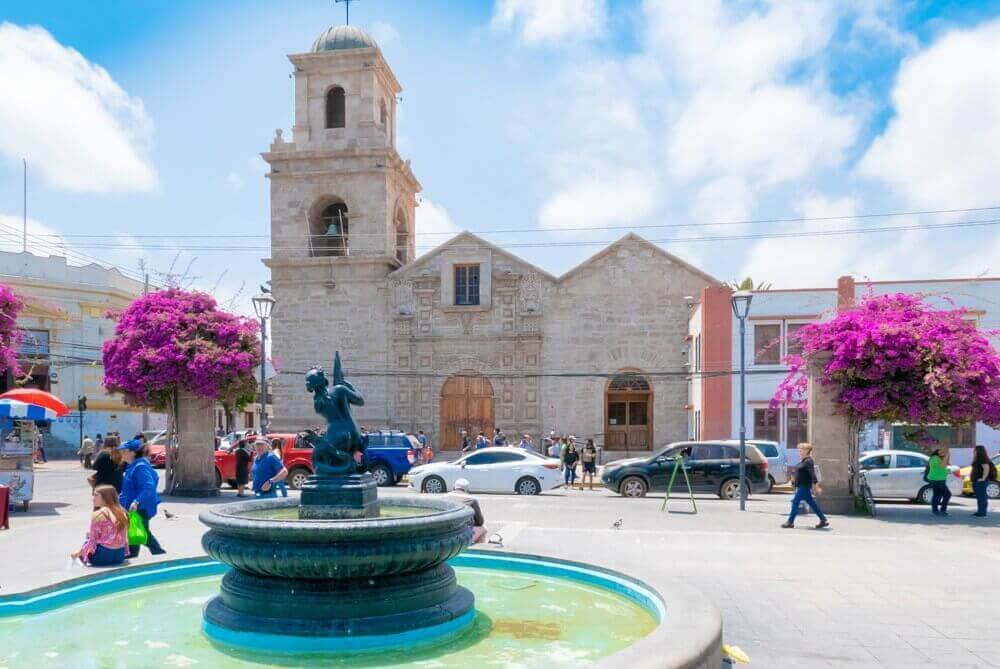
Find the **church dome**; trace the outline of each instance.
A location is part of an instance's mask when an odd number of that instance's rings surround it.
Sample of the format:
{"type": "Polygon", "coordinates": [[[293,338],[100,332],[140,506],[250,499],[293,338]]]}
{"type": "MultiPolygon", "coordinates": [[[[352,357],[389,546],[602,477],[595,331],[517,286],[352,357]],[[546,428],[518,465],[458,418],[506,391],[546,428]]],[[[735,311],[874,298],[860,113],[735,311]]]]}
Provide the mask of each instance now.
{"type": "Polygon", "coordinates": [[[312,52],[317,53],[326,51],[343,50],[362,48],[377,48],[376,42],[365,32],[353,26],[347,25],[332,26],[319,35],[312,46],[312,52]]]}

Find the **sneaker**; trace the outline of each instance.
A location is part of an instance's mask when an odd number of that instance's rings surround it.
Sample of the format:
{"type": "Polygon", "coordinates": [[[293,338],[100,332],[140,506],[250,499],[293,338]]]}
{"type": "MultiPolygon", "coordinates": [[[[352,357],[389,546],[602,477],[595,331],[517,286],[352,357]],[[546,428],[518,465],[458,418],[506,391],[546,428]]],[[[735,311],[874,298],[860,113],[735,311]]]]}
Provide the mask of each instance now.
{"type": "Polygon", "coordinates": [[[789,522],[786,522],[781,525],[782,528],[794,528],[794,524],[789,522]]]}
{"type": "Polygon", "coordinates": [[[820,529],[825,528],[830,526],[830,524],[828,520],[823,520],[815,526],[816,529],[820,529]]]}
{"type": "Polygon", "coordinates": [[[983,513],[977,513],[979,512],[972,514],[972,516],[977,517],[986,517],[987,514],[983,513]]]}

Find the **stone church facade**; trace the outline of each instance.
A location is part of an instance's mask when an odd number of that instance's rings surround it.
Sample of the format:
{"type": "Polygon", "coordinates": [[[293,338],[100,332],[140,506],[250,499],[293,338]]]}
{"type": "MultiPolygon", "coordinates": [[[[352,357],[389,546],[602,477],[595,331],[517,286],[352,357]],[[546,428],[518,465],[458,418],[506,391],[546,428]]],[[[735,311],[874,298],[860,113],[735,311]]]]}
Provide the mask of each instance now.
{"type": "Polygon", "coordinates": [[[301,375],[314,364],[329,368],[335,350],[341,350],[347,374],[367,400],[354,414],[363,426],[426,432],[435,447],[457,449],[460,429],[489,432],[499,426],[511,437],[528,432],[536,441],[550,429],[592,439],[610,451],[642,451],[687,436],[687,299],[717,280],[631,233],[558,278],[467,231],[417,259],[414,250],[414,216],[420,184],[395,147],[395,104],[401,88],[373,39],[354,27],[339,26],[322,33],[310,53],[291,55],[295,80],[295,123],[291,142],[279,131],[264,158],[270,165],[272,251],[267,260],[276,304],[272,321],[272,356],[280,372],[273,384],[275,430],[297,430],[317,423],[301,375]]]}

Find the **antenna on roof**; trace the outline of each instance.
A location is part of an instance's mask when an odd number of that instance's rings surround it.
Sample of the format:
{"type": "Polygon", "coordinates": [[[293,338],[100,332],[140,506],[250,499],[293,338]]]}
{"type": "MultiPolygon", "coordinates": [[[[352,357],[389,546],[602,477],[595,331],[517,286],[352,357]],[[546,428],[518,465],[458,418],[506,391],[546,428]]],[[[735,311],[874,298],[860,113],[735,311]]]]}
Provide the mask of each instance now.
{"type": "Polygon", "coordinates": [[[345,25],[349,25],[349,8],[351,2],[355,2],[358,0],[335,0],[335,3],[341,3],[341,2],[345,3],[346,16],[345,25]]]}

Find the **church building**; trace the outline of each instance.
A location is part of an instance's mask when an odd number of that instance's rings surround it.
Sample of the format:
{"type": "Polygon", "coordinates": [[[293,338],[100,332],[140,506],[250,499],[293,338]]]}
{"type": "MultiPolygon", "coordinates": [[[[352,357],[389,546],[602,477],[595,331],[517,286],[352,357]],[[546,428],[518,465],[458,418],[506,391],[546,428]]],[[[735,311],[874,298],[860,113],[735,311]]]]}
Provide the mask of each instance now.
{"type": "Polygon", "coordinates": [[[336,350],[342,353],[346,376],[366,398],[354,415],[365,427],[425,431],[435,448],[459,449],[461,429],[489,434],[498,426],[513,440],[528,432],[536,442],[551,429],[591,439],[611,452],[640,452],[688,436],[687,329],[691,297],[719,281],[631,233],[559,277],[466,231],[420,257],[415,256],[414,220],[421,184],[396,149],[396,104],[401,87],[373,38],[353,26],[338,26],[321,33],[308,53],[291,55],[295,84],[294,127],[288,140],[280,130],[263,158],[270,164],[271,204],[271,284],[276,302],[272,322],[272,357],[279,372],[273,384],[274,430],[297,430],[319,423],[303,384],[303,373],[315,364],[329,368],[336,350]]]}

